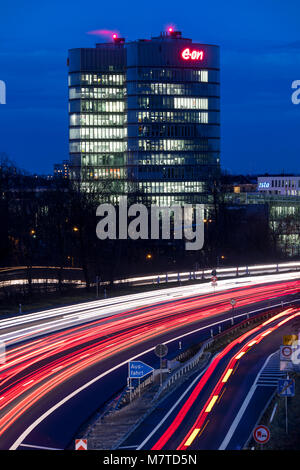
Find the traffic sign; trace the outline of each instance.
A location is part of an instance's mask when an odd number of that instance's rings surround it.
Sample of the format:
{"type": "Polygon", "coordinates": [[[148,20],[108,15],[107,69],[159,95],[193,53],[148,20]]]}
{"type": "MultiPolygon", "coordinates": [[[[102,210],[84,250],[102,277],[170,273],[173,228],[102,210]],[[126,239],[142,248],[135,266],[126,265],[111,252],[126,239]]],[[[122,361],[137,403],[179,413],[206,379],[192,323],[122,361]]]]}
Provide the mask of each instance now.
{"type": "Polygon", "coordinates": [[[295,394],[295,380],[293,379],[279,379],[278,382],[278,395],[284,397],[293,397],[295,394]]]}
{"type": "Polygon", "coordinates": [[[217,278],[218,277],[214,276],[211,278],[211,282],[217,282],[217,278]]]}
{"type": "Polygon", "coordinates": [[[280,346],[280,361],[282,361],[286,360],[287,361],[291,360],[291,357],[293,352],[293,348],[291,346],[287,346],[283,345],[284,346],[280,346]]]}
{"type": "Polygon", "coordinates": [[[75,442],[75,450],[87,450],[87,439],[76,439],[75,442]]]}
{"type": "Polygon", "coordinates": [[[284,372],[293,371],[294,369],[294,367],[292,362],[291,361],[283,360],[285,361],[280,361],[280,371],[286,371],[284,372]]]}
{"type": "Polygon", "coordinates": [[[164,344],[160,344],[156,346],[154,351],[156,355],[157,356],[161,358],[167,355],[168,351],[168,347],[164,344]]]}
{"type": "Polygon", "coordinates": [[[153,372],[153,368],[146,364],[141,361],[132,361],[130,362],[129,363],[129,378],[142,378],[152,372],[153,372]]]}
{"type": "Polygon", "coordinates": [[[283,336],[283,345],[291,345],[295,342],[296,342],[298,338],[297,335],[293,334],[289,335],[287,335],[283,336]]]}
{"type": "Polygon", "coordinates": [[[235,306],[237,302],[236,301],[235,299],[231,299],[230,302],[230,303],[232,306],[233,308],[235,306]]]}
{"type": "Polygon", "coordinates": [[[263,425],[257,425],[253,432],[253,437],[256,442],[260,444],[264,444],[268,442],[270,438],[270,433],[269,428],[263,425]]]}

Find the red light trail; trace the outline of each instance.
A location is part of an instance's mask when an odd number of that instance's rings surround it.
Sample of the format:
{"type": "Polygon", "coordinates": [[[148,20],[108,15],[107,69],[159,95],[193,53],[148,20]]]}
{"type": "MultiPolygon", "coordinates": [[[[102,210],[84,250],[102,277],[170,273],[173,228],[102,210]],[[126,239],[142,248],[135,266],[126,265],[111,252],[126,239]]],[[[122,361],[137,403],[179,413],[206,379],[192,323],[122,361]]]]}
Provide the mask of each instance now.
{"type": "Polygon", "coordinates": [[[291,308],[276,315],[260,325],[247,332],[240,337],[234,340],[219,353],[213,360],[209,367],[203,375],[182,407],[172,423],[152,448],[152,450],[161,450],[178,429],[189,411],[198,398],[208,380],[213,374],[220,361],[236,346],[244,341],[247,337],[251,336],[256,332],[258,333],[255,337],[250,339],[233,357],[229,362],[193,425],[176,450],[183,450],[189,447],[200,432],[204,430],[208,416],[215,404],[221,398],[224,385],[228,380],[240,358],[252,347],[264,339],[264,337],[276,330],[286,322],[300,315],[299,310],[291,308]],[[287,317],[265,331],[258,334],[266,325],[286,316],[287,317]]]}
{"type": "Polygon", "coordinates": [[[299,281],[293,281],[264,286],[248,287],[234,289],[212,296],[202,296],[168,302],[150,307],[140,308],[117,314],[111,317],[93,321],[87,324],[70,328],[7,350],[7,362],[0,366],[1,381],[0,390],[0,435],[4,434],[24,413],[32,407],[47,394],[89,367],[129,348],[165,333],[187,326],[206,318],[218,315],[229,309],[229,300],[234,296],[240,306],[265,300],[271,297],[299,292],[299,281]]]}

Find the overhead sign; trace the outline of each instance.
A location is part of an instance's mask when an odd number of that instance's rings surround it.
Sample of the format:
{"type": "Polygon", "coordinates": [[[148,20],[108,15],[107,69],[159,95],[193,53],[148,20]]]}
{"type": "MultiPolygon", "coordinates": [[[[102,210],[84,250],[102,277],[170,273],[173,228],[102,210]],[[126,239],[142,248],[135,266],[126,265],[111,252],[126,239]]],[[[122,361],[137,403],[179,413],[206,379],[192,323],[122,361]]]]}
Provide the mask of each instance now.
{"type": "Polygon", "coordinates": [[[278,382],[278,395],[284,397],[293,397],[295,394],[295,380],[293,379],[279,379],[278,382]]]}
{"type": "Polygon", "coordinates": [[[75,442],[75,450],[87,450],[87,439],[76,439],[75,442]]]}
{"type": "Polygon", "coordinates": [[[167,355],[168,351],[168,347],[164,344],[160,344],[156,346],[154,351],[156,355],[157,356],[161,358],[167,355]]]}
{"type": "Polygon", "coordinates": [[[280,346],[280,361],[284,361],[284,360],[288,361],[292,359],[291,358],[293,352],[293,348],[291,346],[287,346],[283,345],[285,346],[280,346]]]}
{"type": "Polygon", "coordinates": [[[181,55],[184,60],[194,60],[192,61],[198,60],[202,61],[204,58],[204,51],[202,50],[191,50],[188,48],[187,48],[182,51],[181,55]]]}
{"type": "Polygon", "coordinates": [[[133,361],[129,362],[129,378],[142,378],[152,372],[153,372],[154,369],[141,361],[133,361]]]}
{"type": "Polygon", "coordinates": [[[260,444],[264,444],[269,441],[270,437],[270,432],[268,428],[266,426],[262,425],[258,425],[254,430],[253,433],[253,437],[256,442],[260,444]]]}

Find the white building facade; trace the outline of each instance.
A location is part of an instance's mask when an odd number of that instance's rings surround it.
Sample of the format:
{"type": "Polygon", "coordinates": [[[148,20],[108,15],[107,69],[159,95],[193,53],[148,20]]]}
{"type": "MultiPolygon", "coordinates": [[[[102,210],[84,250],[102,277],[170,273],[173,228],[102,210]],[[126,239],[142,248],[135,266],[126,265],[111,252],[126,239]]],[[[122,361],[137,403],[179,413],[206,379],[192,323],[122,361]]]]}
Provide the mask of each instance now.
{"type": "Polygon", "coordinates": [[[259,176],[258,178],[257,191],[269,194],[273,194],[289,196],[300,196],[300,176],[292,175],[270,175],[266,176],[259,176]]]}

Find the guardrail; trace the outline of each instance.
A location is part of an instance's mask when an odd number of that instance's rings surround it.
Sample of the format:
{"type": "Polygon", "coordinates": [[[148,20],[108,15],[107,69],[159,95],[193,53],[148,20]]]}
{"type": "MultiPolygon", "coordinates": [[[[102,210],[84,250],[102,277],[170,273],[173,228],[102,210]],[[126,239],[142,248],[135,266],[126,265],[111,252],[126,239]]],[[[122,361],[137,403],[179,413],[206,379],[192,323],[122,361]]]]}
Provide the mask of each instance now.
{"type": "Polygon", "coordinates": [[[169,387],[177,380],[182,376],[194,368],[200,361],[206,349],[215,342],[219,340],[223,337],[227,335],[234,334],[238,330],[240,330],[246,327],[251,323],[255,323],[260,320],[264,320],[273,317],[272,312],[262,312],[250,318],[246,312],[247,318],[239,323],[228,328],[211,338],[205,341],[202,345],[199,351],[181,367],[173,372],[164,382],[153,398],[152,402],[155,402],[163,391],[169,387]]]}
{"type": "Polygon", "coordinates": [[[300,270],[300,262],[289,262],[285,263],[279,263],[267,265],[260,265],[225,267],[215,267],[207,269],[183,272],[176,272],[156,274],[145,276],[140,276],[123,279],[115,280],[112,283],[117,284],[144,285],[165,283],[172,282],[184,282],[192,280],[202,279],[203,280],[211,278],[213,270],[216,270],[218,276],[223,277],[230,277],[248,276],[260,274],[268,274],[300,270]]]}
{"type": "Polygon", "coordinates": [[[177,380],[182,376],[194,368],[200,361],[205,351],[215,340],[212,338],[206,341],[205,341],[196,355],[186,362],[183,366],[178,369],[169,377],[164,381],[162,385],[153,398],[152,402],[155,402],[164,390],[173,384],[177,380]]]}

